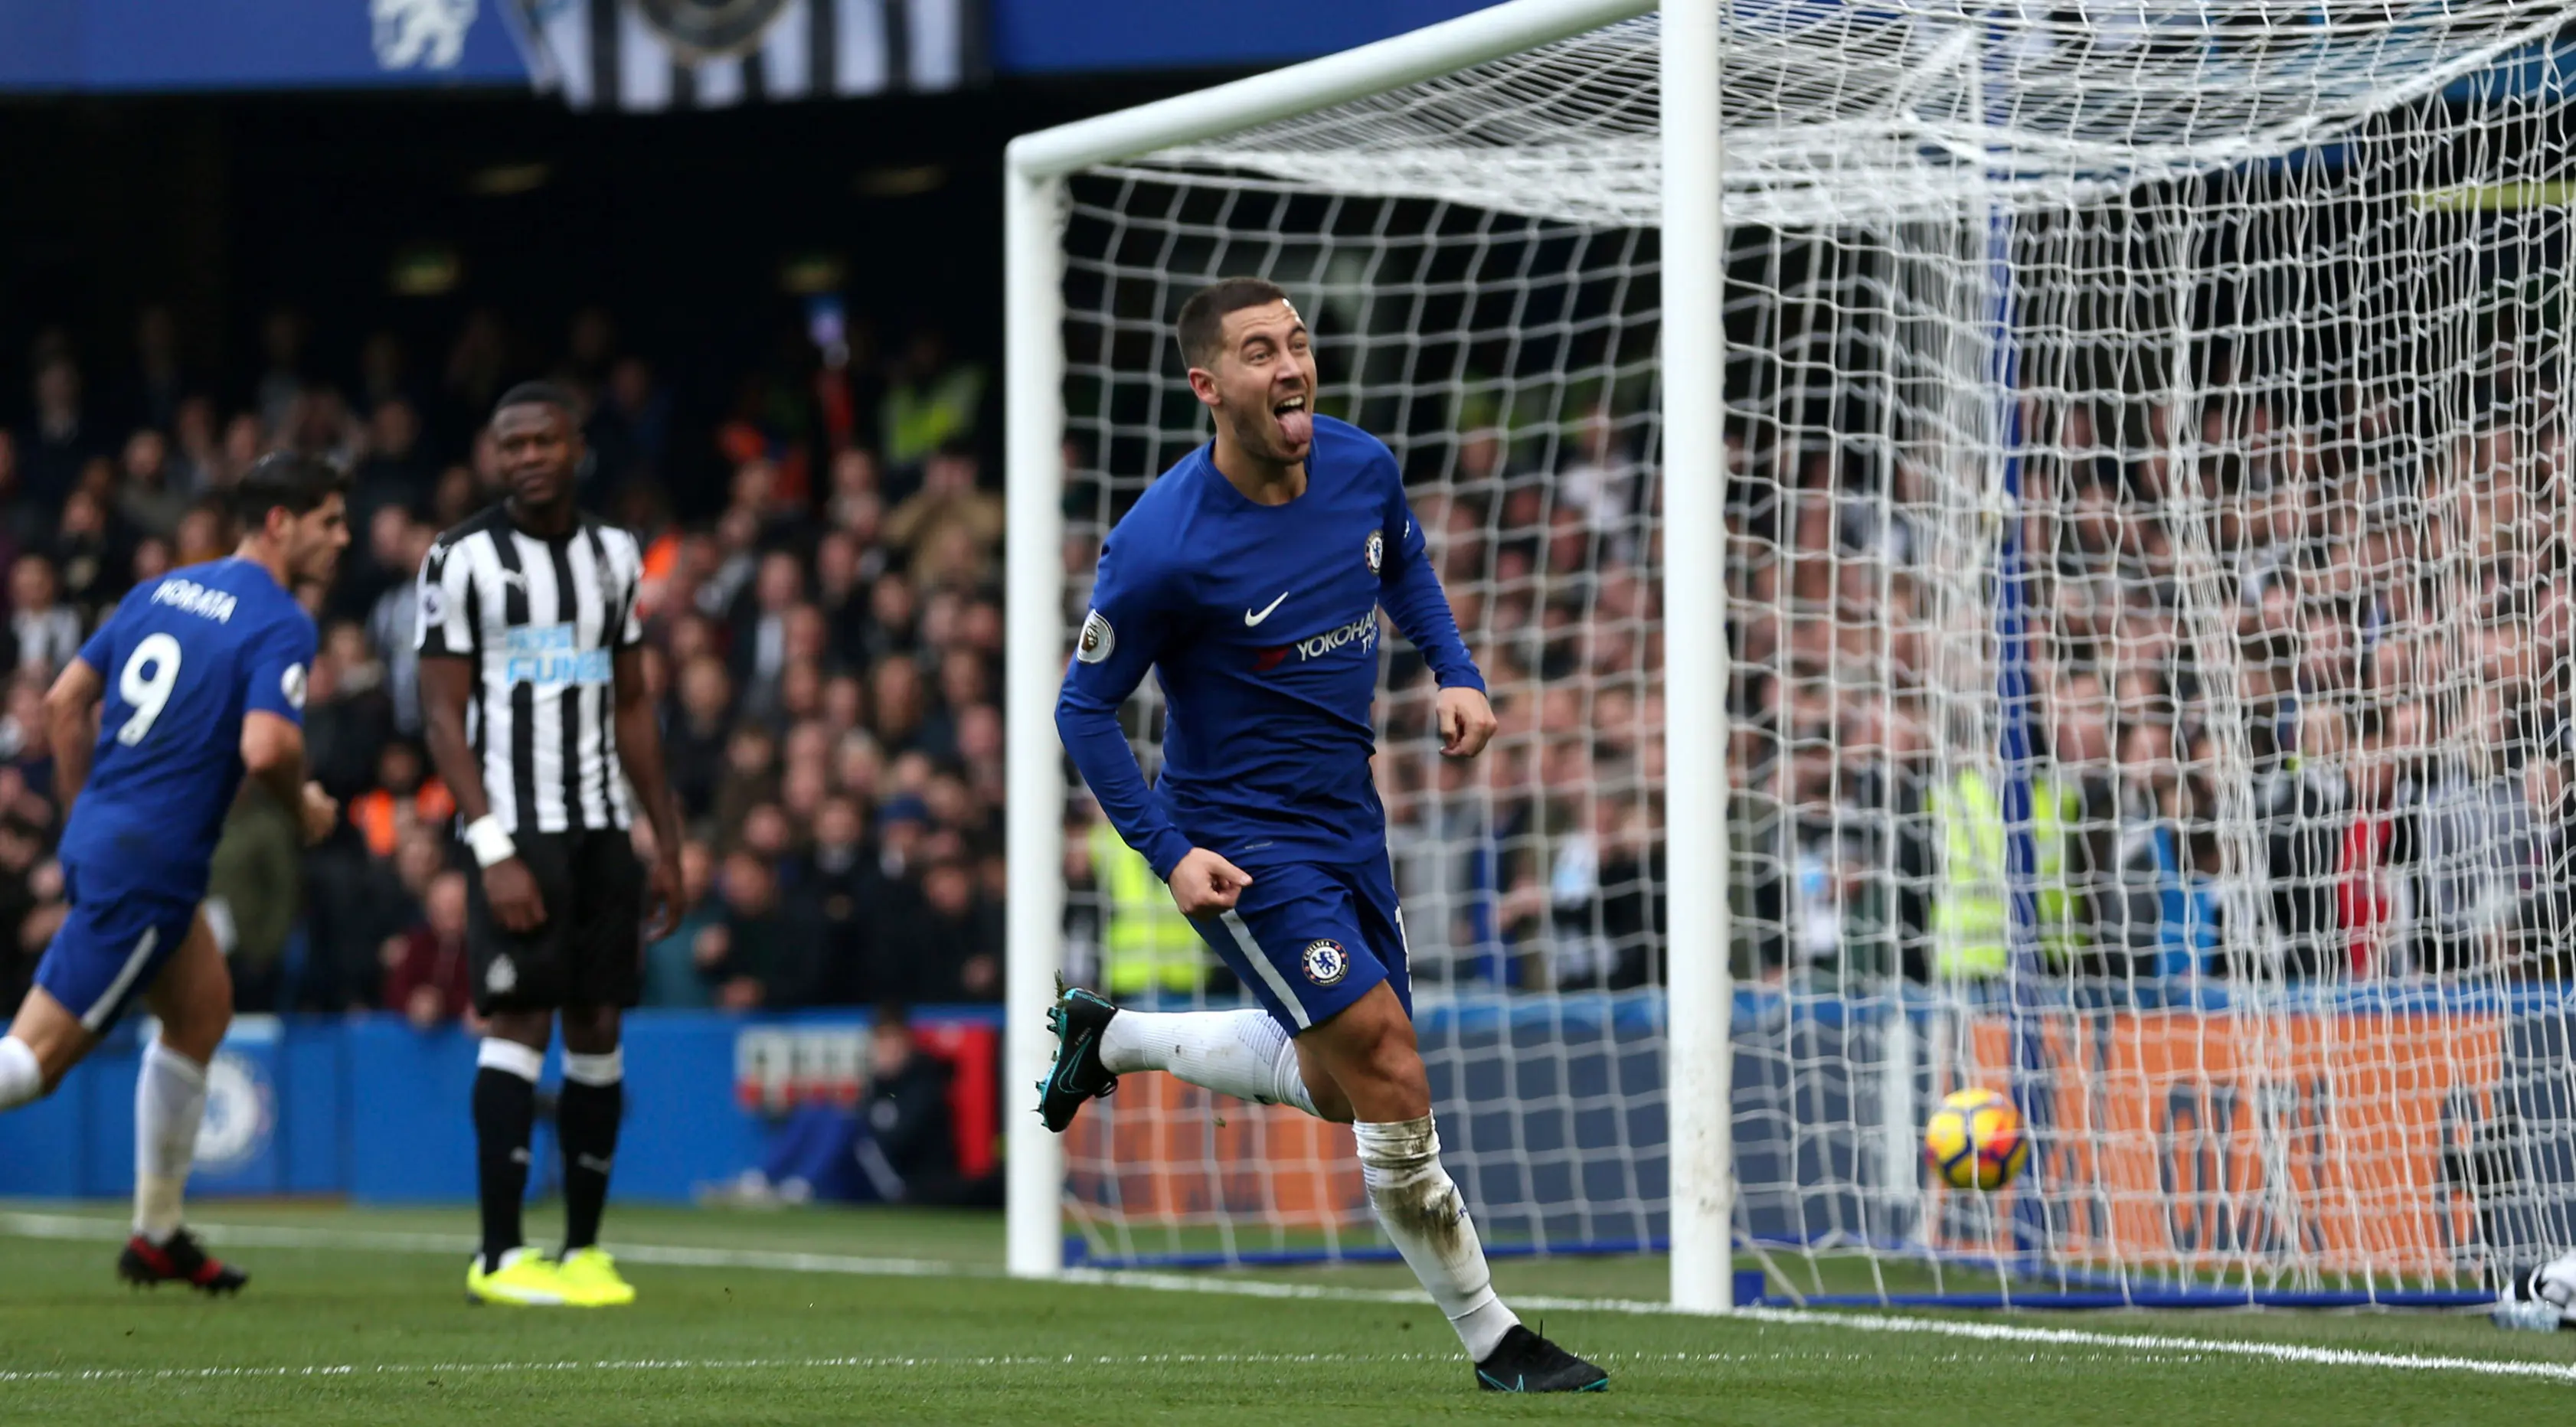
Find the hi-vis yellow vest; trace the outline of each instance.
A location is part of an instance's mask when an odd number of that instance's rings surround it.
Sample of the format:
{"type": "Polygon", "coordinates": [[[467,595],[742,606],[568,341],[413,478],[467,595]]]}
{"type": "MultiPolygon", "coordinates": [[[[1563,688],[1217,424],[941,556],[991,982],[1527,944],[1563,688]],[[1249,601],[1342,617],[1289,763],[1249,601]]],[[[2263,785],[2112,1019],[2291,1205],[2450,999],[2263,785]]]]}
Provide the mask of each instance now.
{"type": "Polygon", "coordinates": [[[985,387],[985,369],[973,363],[960,363],[939,375],[927,389],[900,383],[886,394],[880,411],[882,456],[889,465],[902,466],[922,461],[950,441],[972,437],[985,387]]]}
{"type": "Polygon", "coordinates": [[[1102,900],[1103,977],[1113,997],[1166,992],[1186,995],[1201,988],[1208,954],[1204,943],[1174,904],[1167,886],[1154,875],[1146,858],[1127,846],[1110,823],[1096,822],[1091,831],[1094,878],[1102,900]]]}
{"type": "MultiPolygon", "coordinates": [[[[2008,968],[2010,923],[2006,832],[1998,788],[1975,769],[1963,769],[1947,787],[1934,788],[1929,803],[1945,847],[1944,875],[1933,910],[1934,968],[1936,975],[1974,977],[2001,976],[2008,968]]],[[[2033,783],[2032,835],[2039,945],[2053,955],[2062,954],[2074,941],[2073,902],[2065,883],[2064,848],[2066,824],[2081,813],[2072,791],[2043,778],[2033,783]]]]}

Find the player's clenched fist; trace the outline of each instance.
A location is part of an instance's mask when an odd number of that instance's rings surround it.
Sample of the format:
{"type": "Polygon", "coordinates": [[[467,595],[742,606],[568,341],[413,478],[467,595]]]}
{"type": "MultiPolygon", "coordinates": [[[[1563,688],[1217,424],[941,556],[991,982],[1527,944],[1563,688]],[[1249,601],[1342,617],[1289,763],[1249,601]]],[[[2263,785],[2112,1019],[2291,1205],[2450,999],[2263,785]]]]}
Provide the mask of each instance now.
{"type": "Polygon", "coordinates": [[[525,934],[541,925],[546,917],[543,900],[531,870],[523,859],[513,856],[494,863],[483,870],[484,887],[493,916],[507,931],[525,934]]]}
{"type": "Polygon", "coordinates": [[[1204,848],[1194,848],[1175,866],[1168,883],[1177,906],[1184,915],[1194,917],[1230,910],[1236,905],[1241,889],[1251,884],[1250,876],[1221,856],[1204,848]]]}
{"type": "Polygon", "coordinates": [[[304,843],[309,846],[320,843],[334,831],[338,823],[339,803],[325,792],[318,782],[308,781],[304,783],[300,816],[304,843]]]}
{"type": "Polygon", "coordinates": [[[1438,697],[1436,715],[1444,755],[1470,759],[1479,754],[1497,731],[1498,722],[1484,693],[1472,687],[1456,686],[1442,689],[1438,697]]]}

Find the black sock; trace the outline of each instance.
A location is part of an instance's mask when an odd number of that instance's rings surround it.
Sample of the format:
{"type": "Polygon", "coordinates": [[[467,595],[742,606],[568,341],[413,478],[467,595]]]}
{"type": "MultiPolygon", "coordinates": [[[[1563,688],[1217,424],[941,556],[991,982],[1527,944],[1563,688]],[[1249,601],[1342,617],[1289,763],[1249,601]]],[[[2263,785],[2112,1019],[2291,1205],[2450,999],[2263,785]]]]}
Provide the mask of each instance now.
{"type": "Polygon", "coordinates": [[[535,1086],[528,1079],[487,1065],[479,1069],[474,1084],[472,1108],[478,1147],[478,1182],[485,1272],[496,1271],[500,1255],[523,1245],[522,1209],[530,1163],[530,1145],[534,1116],[535,1086]]]}
{"type": "Polygon", "coordinates": [[[563,1180],[566,1217],[565,1253],[593,1246],[597,1242],[622,1115],[622,1080],[600,1085],[567,1080],[561,1088],[557,1108],[557,1129],[564,1162],[563,1180]]]}

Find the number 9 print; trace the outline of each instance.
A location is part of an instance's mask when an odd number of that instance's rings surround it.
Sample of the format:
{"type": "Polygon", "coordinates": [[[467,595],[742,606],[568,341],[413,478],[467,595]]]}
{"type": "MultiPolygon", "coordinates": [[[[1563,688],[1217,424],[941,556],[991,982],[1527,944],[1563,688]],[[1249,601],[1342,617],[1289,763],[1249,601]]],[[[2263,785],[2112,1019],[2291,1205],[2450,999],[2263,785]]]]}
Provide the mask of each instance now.
{"type": "Polygon", "coordinates": [[[119,744],[134,746],[148,734],[165,706],[178,678],[181,661],[181,645],[168,633],[154,633],[139,641],[119,677],[119,694],[134,710],[116,734],[119,744]]]}

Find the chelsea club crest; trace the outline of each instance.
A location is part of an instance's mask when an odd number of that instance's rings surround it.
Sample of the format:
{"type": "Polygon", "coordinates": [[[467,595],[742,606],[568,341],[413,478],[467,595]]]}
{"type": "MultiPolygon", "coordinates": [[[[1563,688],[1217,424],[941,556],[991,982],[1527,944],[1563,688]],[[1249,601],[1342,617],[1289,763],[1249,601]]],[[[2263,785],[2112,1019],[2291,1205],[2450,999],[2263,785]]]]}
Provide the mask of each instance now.
{"type": "Polygon", "coordinates": [[[1372,530],[1368,535],[1365,548],[1366,564],[1372,575],[1380,573],[1384,554],[1384,542],[1382,530],[1372,530]]]}
{"type": "Polygon", "coordinates": [[[1338,941],[1320,937],[1306,945],[1301,954],[1301,969],[1309,980],[1319,986],[1331,986],[1342,980],[1347,973],[1349,962],[1346,952],[1338,941]]]}

